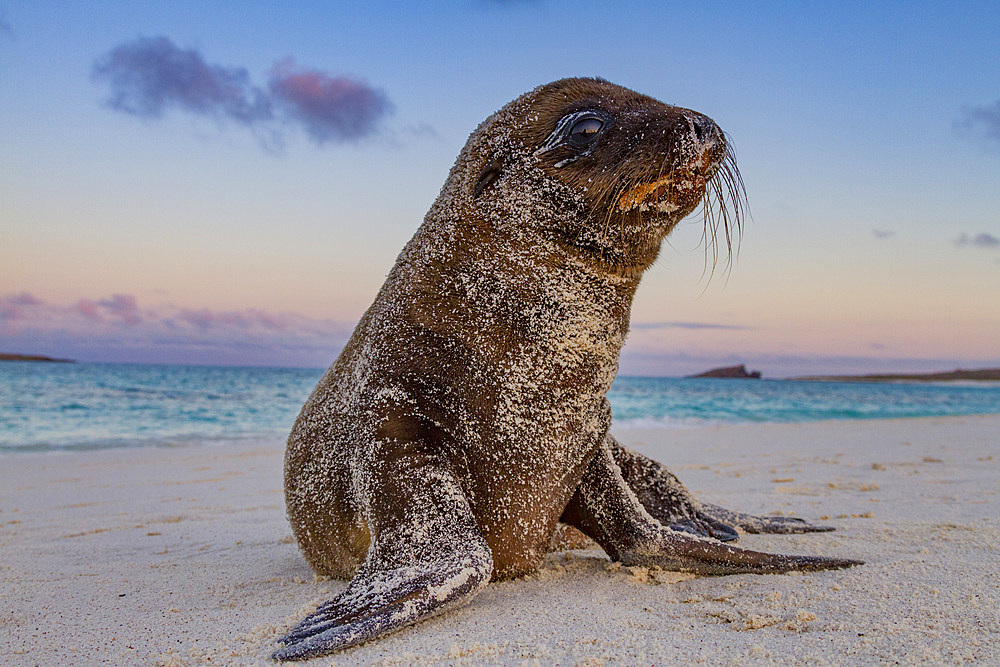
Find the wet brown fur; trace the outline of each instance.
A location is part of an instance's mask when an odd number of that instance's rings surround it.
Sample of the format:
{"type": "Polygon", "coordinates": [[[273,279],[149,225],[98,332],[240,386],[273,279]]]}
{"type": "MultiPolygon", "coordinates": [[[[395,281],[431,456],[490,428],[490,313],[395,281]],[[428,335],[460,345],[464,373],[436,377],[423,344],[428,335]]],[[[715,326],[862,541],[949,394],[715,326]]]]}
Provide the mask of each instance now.
{"type": "MultiPolygon", "coordinates": [[[[547,232],[563,250],[552,253],[539,246],[535,260],[552,270],[566,269],[567,257],[590,266],[594,274],[619,276],[604,310],[624,340],[632,298],[642,273],[656,259],[661,242],[677,222],[700,204],[704,190],[678,199],[678,210],[666,215],[636,210],[618,211],[615,206],[624,192],[682,168],[702,169],[706,180],[736,173],[722,134],[710,155],[693,154],[681,136],[689,132],[688,118],[703,116],[598,79],[566,79],[539,88],[505,107],[505,119],[525,119],[513,128],[512,143],[523,147],[522,155],[513,155],[508,144],[497,150],[486,141],[470,141],[441,192],[458,183],[467,196],[456,198],[462,222],[449,227],[449,255],[439,263],[431,259],[407,288],[410,302],[390,326],[406,341],[405,354],[380,359],[383,384],[402,383],[424,397],[420,415],[389,415],[378,431],[403,441],[418,431],[440,441],[461,433],[458,413],[470,413],[479,423],[487,423],[505,387],[479,375],[484,367],[491,368],[511,352],[535,325],[523,304],[534,303],[550,317],[570,317],[569,307],[534,289],[535,269],[497,254],[496,229],[479,208],[499,185],[492,185],[474,199],[475,179],[488,167],[498,168],[500,180],[511,175],[518,161],[542,144],[562,115],[598,105],[616,117],[594,153],[562,167],[553,166],[568,155],[564,148],[539,156],[538,165],[547,177],[567,185],[568,197],[582,194],[583,204],[568,202],[577,209],[547,232]],[[452,275],[464,264],[477,265],[492,261],[510,278],[509,292],[480,305],[452,275]],[[457,403],[448,393],[455,387],[475,387],[475,395],[457,403]]],[[[286,493],[290,520],[303,553],[317,571],[339,577],[350,577],[369,548],[370,534],[349,482],[355,474],[335,449],[334,441],[351,439],[351,425],[316,424],[302,416],[291,436],[286,461],[286,493]],[[304,483],[316,484],[324,480],[325,490],[312,501],[299,501],[304,483]]],[[[482,524],[494,553],[495,579],[519,575],[537,568],[557,521],[586,462],[586,458],[543,504],[553,508],[529,547],[505,522],[482,524]]],[[[303,416],[329,410],[330,394],[360,364],[358,348],[378,337],[373,321],[382,293],[302,411],[303,416]]],[[[617,363],[617,351],[610,360],[588,361],[551,379],[549,392],[560,395],[607,391],[593,383],[611,383],[604,369],[593,364],[617,363]]],[[[479,503],[496,494],[495,488],[474,489],[485,470],[462,475],[479,503]]],[[[740,194],[729,179],[724,187],[731,203],[740,194]]],[[[397,266],[387,279],[387,287],[401,269],[397,266]]],[[[489,133],[490,119],[476,133],[489,133]]],[[[730,217],[722,217],[728,235],[730,217]]],[[[460,467],[465,457],[454,456],[460,467]]]]}
{"type": "Polygon", "coordinates": [[[776,532],[802,532],[827,528],[753,517],[698,503],[663,465],[624,449],[609,433],[612,412],[605,396],[615,377],[635,291],[669,231],[703,201],[707,240],[720,228],[729,242],[742,210],[742,186],[725,136],[709,118],[597,79],[565,79],[533,90],[489,117],[471,136],[423,223],[404,250],[346,346],[307,400],[290,434],[284,465],[288,518],[303,554],[318,572],[354,580],[281,639],[276,659],[302,659],[356,644],[467,602],[491,580],[518,576],[538,569],[561,520],[595,540],[614,560],[713,574],[844,568],[855,561],[760,553],[728,546],[711,538],[734,539],[736,526],[776,532]],[[558,146],[578,110],[607,114],[591,150],[558,146]]]}

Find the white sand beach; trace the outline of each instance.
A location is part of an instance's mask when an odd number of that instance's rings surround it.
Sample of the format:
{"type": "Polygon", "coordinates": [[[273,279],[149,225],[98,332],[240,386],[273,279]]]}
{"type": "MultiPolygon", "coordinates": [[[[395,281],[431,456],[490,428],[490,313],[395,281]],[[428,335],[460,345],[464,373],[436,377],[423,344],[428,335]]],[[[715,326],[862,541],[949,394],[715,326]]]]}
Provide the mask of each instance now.
{"type": "MultiPolygon", "coordinates": [[[[738,544],[758,550],[857,557],[867,564],[849,570],[805,574],[702,577],[612,565],[598,549],[552,554],[538,575],[491,585],[468,606],[384,638],[307,664],[457,664],[552,665],[729,664],[1000,663],[1000,416],[715,427],[674,430],[617,430],[620,441],[667,463],[701,499],[744,511],[789,513],[836,526],[837,532],[796,536],[743,536],[738,544]]],[[[283,442],[256,445],[110,450],[65,454],[19,454],[0,457],[0,662],[6,665],[139,664],[266,664],[277,637],[312,607],[341,589],[343,582],[316,580],[298,551],[284,517],[281,474],[283,442]]]]}

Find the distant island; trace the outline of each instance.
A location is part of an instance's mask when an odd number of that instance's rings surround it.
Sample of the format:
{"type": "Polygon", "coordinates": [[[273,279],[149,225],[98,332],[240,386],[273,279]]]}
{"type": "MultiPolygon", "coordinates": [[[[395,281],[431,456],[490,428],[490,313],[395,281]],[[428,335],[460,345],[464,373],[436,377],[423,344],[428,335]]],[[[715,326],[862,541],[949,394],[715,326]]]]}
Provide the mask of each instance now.
{"type": "Polygon", "coordinates": [[[715,368],[699,374],[686,376],[688,378],[719,378],[742,379],[761,379],[761,372],[756,370],[748,372],[747,367],[743,364],[735,366],[715,368]]]}
{"type": "Polygon", "coordinates": [[[790,380],[803,381],[869,382],[890,382],[905,381],[928,382],[955,381],[1000,381],[1000,368],[971,370],[957,369],[952,371],[931,373],[906,374],[902,373],[898,374],[887,373],[883,374],[806,376],[789,378],[790,380]]]}
{"type": "Polygon", "coordinates": [[[72,359],[67,359],[55,358],[43,355],[33,355],[9,353],[0,353],[0,361],[23,362],[42,362],[65,363],[75,363],[72,359]]]}

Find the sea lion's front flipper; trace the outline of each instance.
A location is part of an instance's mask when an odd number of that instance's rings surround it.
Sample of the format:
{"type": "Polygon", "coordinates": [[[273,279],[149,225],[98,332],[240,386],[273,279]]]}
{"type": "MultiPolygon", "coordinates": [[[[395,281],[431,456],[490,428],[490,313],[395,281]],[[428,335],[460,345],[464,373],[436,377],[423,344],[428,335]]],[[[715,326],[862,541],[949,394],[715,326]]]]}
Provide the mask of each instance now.
{"type": "Polygon", "coordinates": [[[606,439],[589,465],[573,498],[561,517],[562,521],[578,528],[600,544],[612,559],[631,565],[659,566],[663,568],[707,574],[774,573],[798,570],[818,570],[840,568],[861,564],[854,560],[807,556],[778,555],[737,548],[706,537],[672,529],[652,517],[646,510],[625,480],[613,454],[610,442],[606,439]]]}
{"type": "Polygon", "coordinates": [[[314,657],[358,644],[469,602],[489,581],[493,567],[491,550],[480,533],[468,503],[450,466],[438,455],[415,451],[412,445],[395,446],[387,455],[374,457],[379,461],[363,476],[370,507],[367,514],[373,541],[366,559],[346,589],[295,626],[280,642],[285,644],[271,656],[279,661],[314,657]]]}
{"type": "Polygon", "coordinates": [[[834,527],[813,524],[799,518],[758,516],[737,512],[715,505],[699,502],[678,478],[661,463],[623,446],[609,434],[607,438],[608,445],[625,479],[649,514],[671,528],[717,539],[721,541],[735,541],[738,537],[737,528],[748,533],[779,533],[783,534],[833,531],[834,527]]]}

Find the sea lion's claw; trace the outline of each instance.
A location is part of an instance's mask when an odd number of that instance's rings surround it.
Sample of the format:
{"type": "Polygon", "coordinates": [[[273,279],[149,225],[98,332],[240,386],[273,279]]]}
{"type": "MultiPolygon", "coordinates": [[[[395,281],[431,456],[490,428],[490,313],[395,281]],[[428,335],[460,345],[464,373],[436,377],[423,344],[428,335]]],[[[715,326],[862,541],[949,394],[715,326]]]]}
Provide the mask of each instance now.
{"type": "Polygon", "coordinates": [[[672,530],[689,533],[694,535],[707,536],[708,534],[702,527],[689,520],[677,522],[669,524],[669,526],[672,530]]]}
{"type": "Polygon", "coordinates": [[[836,529],[832,526],[812,524],[800,518],[779,516],[757,516],[734,511],[719,506],[708,504],[702,504],[702,512],[716,520],[733,525],[747,533],[756,534],[760,533],[781,534],[798,534],[810,532],[830,532],[836,529]]]}
{"type": "Polygon", "coordinates": [[[685,519],[669,524],[669,528],[676,531],[680,531],[690,533],[694,535],[713,538],[722,542],[734,541],[738,539],[738,532],[732,527],[724,523],[709,519],[708,517],[699,517],[695,519],[685,519]]]}
{"type": "Polygon", "coordinates": [[[722,542],[736,541],[740,535],[734,527],[720,521],[710,520],[709,524],[711,528],[711,532],[710,536],[722,542]]]}

